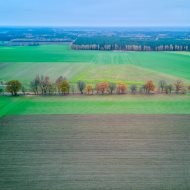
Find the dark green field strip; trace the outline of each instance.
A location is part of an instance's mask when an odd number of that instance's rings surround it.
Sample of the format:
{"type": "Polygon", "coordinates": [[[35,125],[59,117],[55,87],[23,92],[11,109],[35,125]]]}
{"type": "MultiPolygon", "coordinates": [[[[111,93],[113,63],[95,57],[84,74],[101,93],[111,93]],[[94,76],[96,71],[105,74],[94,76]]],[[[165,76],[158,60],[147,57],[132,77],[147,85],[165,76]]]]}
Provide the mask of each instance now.
{"type": "Polygon", "coordinates": [[[7,116],[0,119],[0,189],[5,190],[41,190],[45,189],[50,190],[71,190],[130,189],[154,190],[167,189],[185,190],[190,188],[190,115],[45,115],[36,115],[32,116],[7,116]]]}

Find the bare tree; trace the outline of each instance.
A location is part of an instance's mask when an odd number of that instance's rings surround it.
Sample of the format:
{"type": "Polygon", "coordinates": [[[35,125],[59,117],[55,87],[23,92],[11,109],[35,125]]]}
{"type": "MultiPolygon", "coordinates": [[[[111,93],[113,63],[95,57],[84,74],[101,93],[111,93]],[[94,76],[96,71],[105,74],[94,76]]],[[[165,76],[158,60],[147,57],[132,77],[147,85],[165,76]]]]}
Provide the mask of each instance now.
{"type": "Polygon", "coordinates": [[[143,93],[147,93],[148,91],[147,86],[146,85],[142,85],[140,89],[141,92],[143,93]]]}
{"type": "Polygon", "coordinates": [[[48,91],[49,95],[53,95],[56,91],[56,85],[51,83],[48,85],[48,91]]]}
{"type": "Polygon", "coordinates": [[[36,75],[35,79],[34,80],[30,82],[30,86],[32,90],[35,94],[39,94],[40,83],[40,79],[39,75],[36,75]]]}
{"type": "Polygon", "coordinates": [[[24,96],[26,92],[26,88],[22,85],[21,89],[23,94],[24,96]]]}
{"type": "Polygon", "coordinates": [[[43,95],[47,94],[49,91],[50,85],[51,87],[51,82],[49,77],[47,76],[43,76],[43,74],[40,78],[40,85],[41,91],[43,95]]]}
{"type": "Polygon", "coordinates": [[[159,89],[160,87],[162,94],[164,90],[167,85],[166,81],[164,80],[160,80],[159,83],[159,89]]]}
{"type": "Polygon", "coordinates": [[[180,93],[180,90],[181,92],[184,86],[183,81],[179,80],[178,80],[174,83],[176,94],[180,93]]]}
{"type": "Polygon", "coordinates": [[[75,92],[75,87],[73,83],[71,86],[70,84],[70,90],[74,96],[75,92]]]}

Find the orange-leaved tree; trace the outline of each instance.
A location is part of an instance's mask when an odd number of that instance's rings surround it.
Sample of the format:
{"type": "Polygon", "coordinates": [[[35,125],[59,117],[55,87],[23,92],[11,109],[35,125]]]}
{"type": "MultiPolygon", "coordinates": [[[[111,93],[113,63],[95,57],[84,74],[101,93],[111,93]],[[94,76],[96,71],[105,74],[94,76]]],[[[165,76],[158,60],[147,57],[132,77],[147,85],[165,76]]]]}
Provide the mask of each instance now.
{"type": "Polygon", "coordinates": [[[105,82],[101,82],[96,85],[96,89],[97,93],[101,92],[103,94],[107,92],[108,92],[109,84],[110,83],[105,82]]]}
{"type": "Polygon", "coordinates": [[[93,94],[93,89],[92,85],[88,85],[87,84],[86,89],[87,94],[91,94],[89,93],[93,94]]]}
{"type": "Polygon", "coordinates": [[[147,81],[145,85],[146,91],[147,93],[151,93],[149,92],[154,91],[155,87],[155,84],[154,86],[153,81],[149,80],[150,81],[147,81]]]}
{"type": "Polygon", "coordinates": [[[127,88],[127,85],[125,83],[121,82],[122,83],[118,83],[117,88],[118,93],[120,94],[124,94],[127,88]]]}
{"type": "Polygon", "coordinates": [[[66,93],[69,94],[69,91],[70,87],[69,83],[65,78],[61,83],[60,88],[61,92],[65,95],[66,93]]]}

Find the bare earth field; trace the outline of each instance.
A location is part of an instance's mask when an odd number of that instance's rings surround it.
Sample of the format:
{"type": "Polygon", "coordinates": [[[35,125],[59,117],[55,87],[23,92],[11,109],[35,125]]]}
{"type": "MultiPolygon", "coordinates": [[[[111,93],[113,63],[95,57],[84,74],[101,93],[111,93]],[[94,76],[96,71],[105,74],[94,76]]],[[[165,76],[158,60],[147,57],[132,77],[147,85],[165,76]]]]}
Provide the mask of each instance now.
{"type": "Polygon", "coordinates": [[[22,116],[5,116],[0,119],[0,186],[2,190],[86,190],[129,189],[152,190],[165,190],[174,189],[179,190],[190,189],[190,115],[113,115],[103,115],[44,115],[22,116]]]}

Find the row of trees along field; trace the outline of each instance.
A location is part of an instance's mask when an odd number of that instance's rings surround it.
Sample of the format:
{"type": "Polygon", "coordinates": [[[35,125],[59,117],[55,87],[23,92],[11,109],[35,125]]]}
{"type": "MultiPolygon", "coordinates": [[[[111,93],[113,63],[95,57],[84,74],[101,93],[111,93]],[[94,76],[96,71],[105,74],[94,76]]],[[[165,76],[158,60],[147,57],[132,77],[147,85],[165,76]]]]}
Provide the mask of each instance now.
{"type": "Polygon", "coordinates": [[[75,42],[71,45],[72,49],[77,50],[104,50],[111,51],[115,50],[130,51],[190,51],[190,41],[188,40],[177,40],[172,38],[150,39],[141,39],[137,38],[133,39],[134,38],[116,37],[112,37],[104,36],[106,37],[99,36],[97,37],[81,37],[77,38],[75,42]]]}
{"type": "MultiPolygon", "coordinates": [[[[162,93],[169,94],[173,93],[180,94],[184,94],[188,91],[190,91],[190,85],[187,87],[185,87],[183,81],[179,80],[175,81],[173,84],[169,84],[164,80],[160,80],[157,87],[151,80],[148,81],[144,84],[139,86],[133,84],[128,87],[126,83],[124,82],[112,83],[114,82],[100,82],[94,85],[85,83],[84,81],[79,81],[76,83],[71,83],[65,78],[61,76],[56,79],[53,83],[48,76],[41,76],[37,75],[30,83],[30,89],[26,90],[24,86],[17,80],[12,80],[6,83],[1,83],[1,86],[5,86],[5,91],[10,93],[15,96],[16,96],[18,92],[22,92],[24,94],[28,93],[36,95],[58,95],[79,94],[89,94],[87,95],[94,94],[123,94],[127,93],[136,94],[164,94],[162,93]]],[[[0,88],[0,93],[3,94],[3,88],[0,88]]]]}

